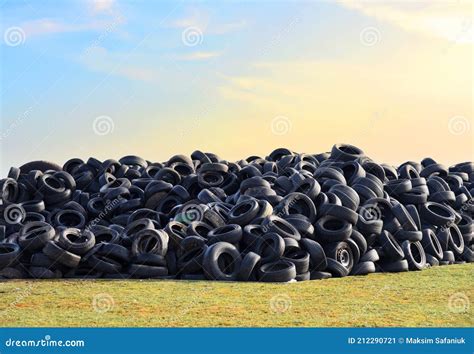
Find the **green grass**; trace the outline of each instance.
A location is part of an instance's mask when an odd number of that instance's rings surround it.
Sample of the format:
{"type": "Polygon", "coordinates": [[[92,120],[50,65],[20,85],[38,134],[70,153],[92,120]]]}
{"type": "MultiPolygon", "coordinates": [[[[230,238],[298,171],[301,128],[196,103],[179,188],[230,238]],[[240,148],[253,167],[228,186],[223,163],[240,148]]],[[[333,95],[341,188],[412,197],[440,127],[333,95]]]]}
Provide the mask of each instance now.
{"type": "Polygon", "coordinates": [[[373,274],[368,276],[284,284],[244,283],[232,283],[197,281],[118,281],[108,280],[64,281],[8,281],[0,283],[0,326],[51,326],[56,327],[73,326],[149,326],[170,327],[193,326],[305,326],[309,327],[322,326],[464,326],[473,326],[472,306],[468,308],[468,301],[473,298],[473,264],[465,264],[433,268],[424,271],[393,274],[373,274]],[[455,306],[466,305],[454,308],[449,306],[450,297],[455,306]]]}

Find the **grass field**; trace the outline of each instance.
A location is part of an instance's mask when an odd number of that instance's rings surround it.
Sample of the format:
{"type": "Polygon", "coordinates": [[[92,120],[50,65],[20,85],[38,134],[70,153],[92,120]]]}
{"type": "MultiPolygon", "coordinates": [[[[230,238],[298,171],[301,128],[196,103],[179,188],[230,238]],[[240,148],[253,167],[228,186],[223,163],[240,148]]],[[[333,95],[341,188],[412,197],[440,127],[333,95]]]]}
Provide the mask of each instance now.
{"type": "Polygon", "coordinates": [[[393,274],[373,274],[368,276],[284,284],[205,282],[201,281],[115,281],[111,280],[63,281],[8,281],[0,283],[0,326],[86,326],[153,326],[159,327],[194,326],[268,326],[272,327],[289,326],[305,326],[309,327],[326,326],[473,326],[473,318],[469,300],[473,298],[473,264],[466,264],[432,268],[424,271],[393,274]]]}

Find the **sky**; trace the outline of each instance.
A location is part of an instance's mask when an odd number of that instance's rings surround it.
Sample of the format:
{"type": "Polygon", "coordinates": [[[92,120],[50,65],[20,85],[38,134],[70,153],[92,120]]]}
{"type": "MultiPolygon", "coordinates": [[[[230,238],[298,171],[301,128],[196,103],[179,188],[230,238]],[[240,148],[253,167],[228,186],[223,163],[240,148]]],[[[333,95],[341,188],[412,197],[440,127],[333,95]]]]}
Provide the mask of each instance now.
{"type": "Polygon", "coordinates": [[[0,0],[0,58],[1,172],[4,176],[10,167],[41,159],[62,163],[71,157],[108,159],[133,154],[154,161],[164,161],[174,154],[188,154],[197,149],[213,152],[228,160],[237,160],[252,155],[267,156],[274,148],[287,147],[297,152],[316,153],[329,151],[334,143],[349,143],[357,145],[376,161],[396,164],[429,156],[446,165],[474,159],[473,92],[473,2],[460,0],[446,1],[187,1],[75,0],[64,1],[0,0]]]}

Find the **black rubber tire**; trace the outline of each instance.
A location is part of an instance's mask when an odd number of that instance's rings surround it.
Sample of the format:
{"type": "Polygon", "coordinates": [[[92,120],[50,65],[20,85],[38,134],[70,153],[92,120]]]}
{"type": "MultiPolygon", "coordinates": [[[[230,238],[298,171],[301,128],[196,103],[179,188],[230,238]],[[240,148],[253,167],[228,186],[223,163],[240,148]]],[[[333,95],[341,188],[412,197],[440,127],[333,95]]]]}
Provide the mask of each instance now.
{"type": "Polygon", "coordinates": [[[322,271],[326,269],[327,265],[327,258],[323,248],[319,243],[313,240],[309,239],[301,239],[300,244],[301,248],[309,253],[310,257],[310,266],[309,271],[322,271]]]}
{"type": "Polygon", "coordinates": [[[297,240],[301,240],[301,236],[295,227],[290,223],[282,218],[275,215],[271,215],[264,218],[262,225],[264,232],[273,232],[279,234],[283,238],[289,237],[297,240]]]}
{"type": "Polygon", "coordinates": [[[450,229],[449,227],[439,227],[436,232],[436,236],[443,251],[447,251],[451,242],[450,240],[451,236],[450,229]]]}
{"type": "Polygon", "coordinates": [[[238,280],[243,281],[256,280],[256,273],[259,267],[259,264],[262,258],[257,254],[253,252],[249,252],[243,257],[240,268],[237,277],[238,280]]]}
{"type": "Polygon", "coordinates": [[[86,254],[89,250],[93,248],[95,244],[95,237],[93,233],[89,230],[81,230],[74,228],[68,228],[61,230],[59,234],[58,245],[64,249],[78,255],[82,255],[86,254]]]}
{"type": "Polygon", "coordinates": [[[31,277],[35,279],[53,279],[60,278],[62,277],[62,273],[58,270],[54,271],[47,268],[40,267],[36,267],[32,266],[34,267],[29,267],[28,272],[31,277]]]}
{"type": "Polygon", "coordinates": [[[23,269],[16,268],[12,267],[5,267],[7,268],[0,269],[0,279],[21,279],[26,278],[27,274],[25,273],[23,269]]]}
{"type": "Polygon", "coordinates": [[[260,238],[258,242],[256,249],[258,254],[262,257],[262,262],[263,264],[272,262],[277,260],[282,257],[285,249],[285,243],[282,237],[278,234],[271,232],[273,233],[267,233],[260,238]]]}
{"type": "Polygon", "coordinates": [[[0,269],[16,264],[18,262],[20,255],[20,247],[18,244],[14,243],[0,243],[0,269]]]}
{"type": "Polygon", "coordinates": [[[222,241],[223,242],[227,242],[233,244],[238,244],[242,238],[243,232],[242,227],[237,224],[227,224],[227,225],[214,229],[209,232],[207,236],[209,244],[211,244],[222,241]]]}
{"type": "Polygon", "coordinates": [[[328,279],[332,277],[332,274],[328,272],[318,271],[314,271],[310,272],[310,280],[317,280],[324,279],[328,279]]]}
{"type": "Polygon", "coordinates": [[[50,170],[58,171],[62,171],[62,167],[52,162],[51,162],[40,160],[36,161],[33,161],[25,164],[19,167],[22,174],[26,174],[34,170],[39,170],[43,172],[50,170]]]}
{"type": "Polygon", "coordinates": [[[318,216],[331,216],[348,222],[353,225],[356,225],[358,218],[358,213],[353,210],[347,207],[339,205],[326,203],[319,208],[318,212],[318,216]]]}
{"type": "Polygon", "coordinates": [[[149,229],[145,229],[140,231],[134,236],[131,247],[131,252],[133,256],[135,256],[144,253],[148,253],[162,255],[162,256],[166,255],[168,248],[169,237],[167,233],[162,230],[149,229]]]}
{"type": "Polygon", "coordinates": [[[426,259],[427,265],[428,263],[431,267],[438,266],[439,266],[439,262],[438,258],[430,254],[426,254],[426,259]]]}
{"type": "Polygon", "coordinates": [[[66,210],[61,210],[54,215],[54,226],[59,227],[57,226],[64,227],[76,228],[81,229],[85,227],[86,221],[83,213],[77,210],[68,209],[66,210]]]}
{"type": "Polygon", "coordinates": [[[375,262],[379,261],[380,257],[376,249],[371,249],[368,251],[363,255],[361,257],[359,261],[360,262],[366,262],[368,261],[375,262]]]}
{"type": "Polygon", "coordinates": [[[418,210],[416,207],[416,206],[409,204],[410,205],[406,205],[405,207],[408,213],[409,213],[417,228],[417,230],[422,230],[422,227],[420,218],[418,210]]]}
{"type": "Polygon", "coordinates": [[[404,272],[409,270],[408,260],[403,259],[398,261],[387,263],[378,263],[376,264],[376,268],[377,272],[404,272]]]}
{"type": "Polygon", "coordinates": [[[343,241],[344,242],[339,242],[329,243],[324,245],[324,250],[327,257],[336,261],[343,266],[350,272],[354,264],[354,257],[351,248],[348,243],[343,241]]]}
{"type": "Polygon", "coordinates": [[[187,236],[183,239],[181,243],[181,247],[184,253],[185,253],[192,250],[197,248],[201,248],[205,245],[207,244],[208,240],[203,237],[195,235],[190,235],[192,236],[187,236]]]}
{"type": "Polygon", "coordinates": [[[351,161],[355,160],[364,156],[364,154],[362,150],[355,146],[347,144],[336,144],[332,147],[331,154],[331,159],[333,159],[337,161],[351,161]]]}
{"type": "Polygon", "coordinates": [[[174,250],[169,250],[165,257],[168,270],[171,275],[175,275],[178,271],[177,262],[177,258],[176,254],[174,250]]]}
{"type": "Polygon", "coordinates": [[[363,215],[359,212],[359,217],[356,226],[357,226],[357,230],[364,235],[369,235],[373,234],[378,235],[382,232],[383,226],[383,221],[378,219],[374,219],[370,220],[365,219],[363,215]]]}
{"type": "Polygon", "coordinates": [[[438,260],[442,259],[443,255],[443,250],[440,243],[433,230],[429,228],[427,228],[423,230],[423,235],[421,243],[427,254],[427,256],[430,255],[438,259],[438,260]]]}
{"type": "Polygon", "coordinates": [[[366,275],[370,273],[374,273],[376,272],[376,268],[374,263],[369,261],[365,261],[367,262],[362,262],[355,264],[350,273],[350,275],[366,275]]]}
{"type": "Polygon", "coordinates": [[[187,225],[186,231],[186,235],[190,236],[194,235],[196,236],[200,236],[204,238],[207,238],[209,233],[214,229],[212,226],[202,221],[193,221],[187,225]]]}
{"type": "Polygon", "coordinates": [[[31,251],[35,251],[44,247],[48,241],[52,240],[55,235],[55,231],[53,227],[45,222],[39,221],[35,221],[27,224],[23,226],[20,230],[18,241],[23,250],[31,251]]]}
{"type": "Polygon", "coordinates": [[[383,252],[384,260],[391,261],[395,261],[400,260],[404,258],[404,253],[402,249],[398,243],[393,236],[389,232],[384,230],[380,236],[380,244],[382,248],[383,252]]]}
{"type": "Polygon", "coordinates": [[[105,256],[96,255],[92,255],[86,259],[86,263],[96,272],[100,272],[106,274],[119,274],[122,269],[121,263],[109,258],[105,256]]]}
{"type": "MultiPolygon", "coordinates": [[[[194,273],[198,273],[202,271],[204,253],[205,253],[208,247],[209,246],[205,245],[204,246],[187,251],[180,256],[177,261],[177,273],[190,274],[194,273]]],[[[171,266],[169,265],[169,266],[171,270],[171,266]]]]}
{"type": "Polygon", "coordinates": [[[95,237],[95,242],[96,244],[105,243],[119,243],[120,239],[120,237],[119,232],[112,228],[99,225],[94,226],[89,229],[91,230],[95,237]]]}
{"type": "Polygon", "coordinates": [[[168,269],[163,266],[155,266],[139,264],[131,264],[128,269],[128,274],[133,278],[149,279],[154,278],[160,278],[168,275],[168,269]]]}
{"type": "Polygon", "coordinates": [[[186,231],[186,225],[180,222],[171,220],[165,227],[164,230],[168,235],[169,237],[169,248],[175,250],[177,250],[181,248],[181,243],[183,239],[187,236],[186,231]]]}
{"type": "Polygon", "coordinates": [[[204,273],[209,280],[220,280],[229,281],[236,280],[239,272],[242,260],[240,253],[234,245],[226,242],[217,242],[209,247],[204,254],[203,261],[203,265],[204,273]]]}
{"type": "Polygon", "coordinates": [[[308,272],[298,274],[296,275],[295,280],[299,282],[300,281],[305,281],[310,280],[310,277],[311,275],[309,271],[306,271],[308,272]]]}
{"type": "Polygon", "coordinates": [[[422,220],[430,223],[437,226],[443,226],[453,224],[455,220],[455,216],[451,209],[444,205],[434,202],[426,202],[420,206],[420,216],[422,220]]]}
{"type": "Polygon", "coordinates": [[[185,273],[187,274],[182,274],[180,275],[180,279],[185,280],[197,281],[200,280],[207,280],[207,279],[204,273],[185,273]]]}
{"type": "Polygon", "coordinates": [[[280,203],[276,206],[275,210],[275,214],[290,215],[302,215],[306,217],[311,223],[314,223],[316,219],[316,208],[313,201],[306,195],[302,193],[297,192],[293,192],[286,195],[280,203]]]}
{"type": "Polygon", "coordinates": [[[132,258],[131,261],[133,264],[137,264],[153,266],[158,267],[166,267],[167,265],[167,261],[165,257],[161,255],[157,254],[143,253],[132,258]]]}
{"type": "Polygon", "coordinates": [[[399,195],[408,192],[412,189],[412,184],[410,179],[401,178],[399,179],[391,180],[387,182],[384,186],[384,190],[388,192],[389,195],[399,195]]]}
{"type": "Polygon", "coordinates": [[[260,206],[257,200],[252,198],[241,202],[237,204],[230,210],[229,214],[229,218],[228,222],[232,224],[236,224],[244,226],[248,224],[255,219],[260,209],[260,206]]]}
{"type": "Polygon", "coordinates": [[[332,242],[343,241],[349,238],[352,232],[352,226],[349,222],[342,220],[329,216],[324,216],[317,221],[315,226],[315,230],[317,238],[324,242],[332,242]]]}
{"type": "Polygon", "coordinates": [[[106,257],[115,261],[123,265],[128,264],[130,261],[131,257],[129,249],[123,246],[118,244],[114,244],[102,243],[89,252],[93,252],[93,254],[98,255],[102,257],[106,257]]]}
{"type": "Polygon", "coordinates": [[[407,210],[404,205],[398,202],[394,202],[391,211],[392,213],[399,222],[402,228],[407,231],[418,231],[415,221],[412,218],[410,214],[407,210]]]}
{"type": "Polygon", "coordinates": [[[454,253],[455,257],[459,258],[463,252],[464,248],[465,248],[463,235],[456,224],[452,224],[454,225],[450,225],[449,229],[451,238],[450,236],[448,243],[448,249],[452,251],[454,253]]]}
{"type": "Polygon", "coordinates": [[[342,205],[354,211],[359,207],[360,202],[360,198],[358,194],[354,189],[349,186],[341,184],[337,184],[330,188],[329,193],[333,193],[338,196],[342,203],[342,205]]]}
{"type": "Polygon", "coordinates": [[[263,282],[287,282],[293,280],[296,276],[296,269],[295,265],[291,262],[283,260],[281,260],[271,263],[267,263],[260,266],[259,271],[259,280],[263,282]]]}
{"type": "Polygon", "coordinates": [[[423,248],[420,242],[405,241],[401,244],[405,257],[408,262],[410,270],[421,270],[425,268],[426,264],[426,256],[423,248]]]}
{"type": "Polygon", "coordinates": [[[71,268],[74,268],[78,266],[81,260],[80,256],[72,253],[65,250],[59,246],[53,241],[48,241],[42,250],[44,254],[61,264],[71,268]]]}
{"type": "Polygon", "coordinates": [[[350,239],[354,240],[356,243],[359,249],[360,253],[361,256],[365,254],[367,252],[367,248],[368,248],[367,242],[363,235],[359,232],[353,228],[350,239]]]}
{"type": "Polygon", "coordinates": [[[290,252],[285,252],[282,258],[280,259],[286,260],[291,262],[295,265],[297,274],[300,274],[307,273],[309,269],[310,261],[310,257],[309,253],[303,250],[299,249],[300,250],[288,251],[290,252]]]}
{"type": "Polygon", "coordinates": [[[351,249],[353,257],[353,263],[354,265],[358,263],[360,259],[361,253],[360,255],[360,250],[357,244],[354,240],[350,239],[347,240],[343,242],[345,242],[348,244],[351,249]]]}
{"type": "Polygon", "coordinates": [[[334,259],[328,257],[327,262],[327,266],[326,270],[331,273],[334,277],[344,277],[348,275],[349,273],[349,269],[344,266],[340,263],[334,259]]]}
{"type": "Polygon", "coordinates": [[[472,249],[465,247],[462,254],[460,258],[465,261],[470,263],[474,262],[474,252],[472,249]]]}
{"type": "MultiPolygon", "coordinates": [[[[442,261],[447,262],[449,263],[447,264],[453,264],[455,261],[455,257],[453,252],[451,251],[443,251],[443,256],[442,261]]],[[[441,265],[441,262],[440,263],[441,265]]]]}
{"type": "Polygon", "coordinates": [[[394,233],[394,237],[400,242],[409,241],[414,242],[418,242],[422,240],[422,232],[420,231],[408,231],[401,229],[400,229],[394,233]]]}
{"type": "MultiPolygon", "coordinates": [[[[305,218],[295,217],[294,215],[290,215],[285,217],[285,220],[291,224],[298,231],[302,238],[308,238],[313,239],[315,230],[313,225],[309,221],[304,219],[305,218]]],[[[287,239],[289,238],[284,238],[287,239]]]]}

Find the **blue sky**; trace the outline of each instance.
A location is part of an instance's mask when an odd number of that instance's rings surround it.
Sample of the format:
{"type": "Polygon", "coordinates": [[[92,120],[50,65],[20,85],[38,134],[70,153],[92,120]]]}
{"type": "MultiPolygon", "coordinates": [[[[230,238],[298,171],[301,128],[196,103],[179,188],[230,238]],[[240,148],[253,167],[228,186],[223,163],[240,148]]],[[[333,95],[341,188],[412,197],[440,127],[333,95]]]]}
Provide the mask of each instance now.
{"type": "MultiPolygon", "coordinates": [[[[331,144],[343,139],[365,145],[374,151],[383,138],[372,136],[361,139],[371,128],[373,116],[388,111],[383,127],[392,119],[424,125],[428,115],[436,122],[434,136],[443,136],[452,117],[462,117],[461,124],[469,126],[468,135],[450,136],[461,159],[472,157],[472,103],[469,88],[472,82],[472,31],[471,4],[467,2],[439,3],[431,2],[343,3],[311,1],[171,2],[103,0],[39,1],[26,0],[10,1],[0,2],[2,34],[1,59],[2,171],[30,160],[43,158],[62,162],[72,156],[119,157],[123,154],[136,153],[151,159],[162,160],[174,153],[189,153],[196,148],[212,149],[233,160],[255,151],[261,155],[280,145],[317,152],[329,149],[331,144]],[[275,117],[286,116],[293,130],[284,136],[273,134],[269,126],[275,117]],[[102,116],[109,117],[114,127],[109,134],[95,134],[91,126],[102,116]],[[19,28],[20,44],[11,45],[7,40],[13,29],[19,28]],[[376,44],[364,43],[364,30],[372,31],[376,44]],[[311,136],[325,130],[321,145],[313,143],[311,136]],[[441,95],[445,101],[442,107],[433,108],[431,102],[441,95]],[[433,80],[428,69],[437,75],[433,80]],[[349,126],[349,133],[340,131],[349,126]],[[242,136],[249,140],[242,145],[242,136]]],[[[389,133],[402,142],[405,128],[389,133]]],[[[380,158],[395,162],[394,154],[380,154],[380,158]]],[[[427,150],[417,152],[405,159],[421,157],[427,150]]],[[[449,155],[434,151],[442,159],[449,155]]]]}

